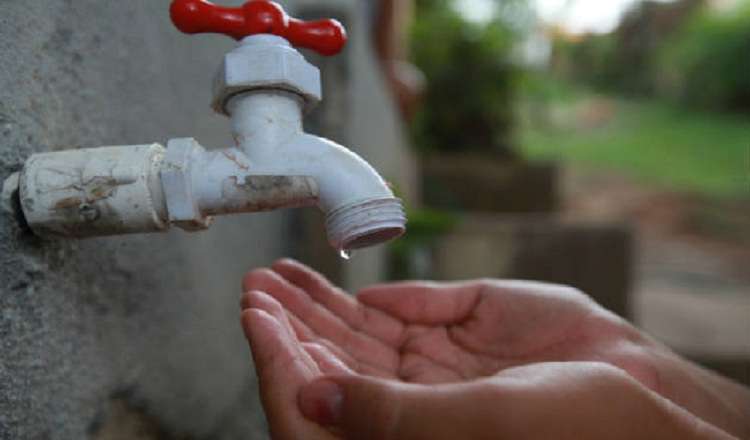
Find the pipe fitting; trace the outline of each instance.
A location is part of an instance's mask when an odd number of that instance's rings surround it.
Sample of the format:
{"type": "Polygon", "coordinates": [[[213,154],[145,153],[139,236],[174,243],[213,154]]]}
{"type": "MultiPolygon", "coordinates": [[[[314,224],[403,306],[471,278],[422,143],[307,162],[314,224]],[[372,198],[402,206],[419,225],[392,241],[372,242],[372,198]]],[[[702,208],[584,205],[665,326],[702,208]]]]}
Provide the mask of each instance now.
{"type": "Polygon", "coordinates": [[[162,190],[164,191],[170,223],[187,231],[196,231],[208,228],[212,221],[212,217],[204,215],[201,211],[197,199],[194,195],[195,191],[193,184],[193,170],[205,150],[191,137],[168,140],[166,154],[160,172],[162,190]]]}
{"type": "Polygon", "coordinates": [[[145,145],[101,147],[96,149],[70,150],[58,152],[35,154],[28,159],[19,177],[19,194],[20,204],[29,227],[39,236],[87,237],[142,232],[162,231],[168,229],[167,210],[159,176],[159,172],[165,152],[160,144],[145,145]]]}

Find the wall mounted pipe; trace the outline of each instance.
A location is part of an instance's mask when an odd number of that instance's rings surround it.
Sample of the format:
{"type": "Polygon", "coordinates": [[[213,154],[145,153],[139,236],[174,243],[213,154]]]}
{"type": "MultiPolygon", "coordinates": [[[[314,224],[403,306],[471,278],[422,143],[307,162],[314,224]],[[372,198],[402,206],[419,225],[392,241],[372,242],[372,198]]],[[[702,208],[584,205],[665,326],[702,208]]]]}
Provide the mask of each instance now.
{"type": "Polygon", "coordinates": [[[395,197],[385,181],[367,162],[349,150],[331,141],[304,133],[302,129],[302,101],[294,93],[272,90],[259,90],[237,95],[229,104],[237,147],[208,152],[192,138],[171,139],[165,148],[159,144],[108,147],[37,154],[27,161],[22,172],[7,181],[8,192],[16,185],[24,217],[32,230],[42,236],[85,237],[165,231],[172,225],[191,231],[205,229],[216,215],[265,211],[291,207],[317,206],[326,213],[326,225],[329,242],[335,249],[346,250],[369,246],[393,239],[404,232],[406,219],[400,200],[395,197]]]}
{"type": "Polygon", "coordinates": [[[244,38],[240,46],[227,54],[214,84],[214,109],[230,117],[236,146],[227,149],[207,151],[192,138],[171,139],[165,148],[159,144],[106,147],[36,154],[29,158],[22,171],[7,180],[3,192],[6,206],[19,206],[27,224],[36,234],[44,236],[83,237],[165,231],[172,225],[191,231],[208,228],[214,215],[264,211],[289,207],[318,206],[326,215],[326,225],[329,243],[336,249],[344,251],[378,244],[400,236],[405,230],[406,217],[401,203],[380,175],[361,157],[332,141],[304,133],[302,126],[303,112],[317,103],[321,96],[319,72],[282,38],[274,35],[255,35],[244,38]]]}
{"type": "MultiPolygon", "coordinates": [[[[4,205],[13,206],[13,196],[18,199],[25,221],[34,233],[40,236],[78,238],[136,233],[165,231],[171,226],[179,226],[189,230],[198,230],[209,226],[213,215],[266,211],[281,208],[314,205],[318,198],[318,189],[314,179],[304,176],[254,176],[230,159],[224,159],[224,167],[213,165],[211,175],[202,174],[204,179],[192,178],[205,168],[190,161],[178,170],[165,160],[168,151],[159,144],[105,147],[33,155],[26,163],[22,172],[16,173],[7,179],[3,188],[4,205]],[[200,188],[176,184],[165,178],[175,173],[184,174],[187,179],[199,182],[200,188]],[[196,216],[189,218],[179,217],[183,205],[195,207],[196,216]]],[[[191,160],[197,162],[215,162],[216,154],[207,152],[191,139],[178,139],[177,143],[190,141],[200,153],[191,160]]],[[[227,156],[236,152],[225,150],[227,156]]]]}

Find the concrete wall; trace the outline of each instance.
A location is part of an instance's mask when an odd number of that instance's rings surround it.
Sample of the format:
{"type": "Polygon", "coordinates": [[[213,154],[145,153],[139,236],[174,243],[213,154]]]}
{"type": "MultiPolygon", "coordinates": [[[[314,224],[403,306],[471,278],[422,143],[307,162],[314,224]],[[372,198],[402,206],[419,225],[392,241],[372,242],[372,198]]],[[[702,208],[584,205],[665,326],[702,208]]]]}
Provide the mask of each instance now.
{"type": "MultiPolygon", "coordinates": [[[[167,234],[72,241],[43,241],[21,233],[10,216],[0,216],[0,439],[159,438],[261,438],[265,435],[248,353],[238,325],[239,278],[248,269],[294,252],[304,237],[289,230],[288,214],[272,212],[219,220],[210,231],[191,235],[178,231],[167,234]]],[[[226,120],[209,112],[209,83],[221,57],[234,43],[220,36],[185,37],[174,30],[167,17],[168,0],[1,0],[0,25],[0,180],[19,167],[32,152],[116,144],[163,142],[170,137],[195,136],[205,146],[222,146],[230,142],[226,120]]],[[[366,93],[359,95],[350,83],[346,100],[354,108],[366,104],[365,110],[352,110],[349,141],[359,141],[359,152],[385,170],[384,175],[399,180],[407,162],[391,155],[400,148],[399,130],[378,80],[371,71],[366,93]]],[[[374,69],[360,59],[369,57],[364,28],[353,31],[353,44],[364,49],[352,53],[350,63],[358,69],[374,69]]],[[[378,256],[358,263],[369,268],[382,266],[378,256]]],[[[380,277],[377,269],[358,279],[360,283],[380,277]]]]}

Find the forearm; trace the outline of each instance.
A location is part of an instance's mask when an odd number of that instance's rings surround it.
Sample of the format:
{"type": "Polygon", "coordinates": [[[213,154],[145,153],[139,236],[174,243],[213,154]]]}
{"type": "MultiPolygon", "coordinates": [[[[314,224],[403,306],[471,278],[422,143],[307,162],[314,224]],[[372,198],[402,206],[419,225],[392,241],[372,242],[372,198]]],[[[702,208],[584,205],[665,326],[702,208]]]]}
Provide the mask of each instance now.
{"type": "Polygon", "coordinates": [[[745,387],[671,353],[667,353],[662,358],[659,370],[661,393],[674,402],[704,420],[741,439],[746,440],[750,439],[750,390],[745,387]]]}
{"type": "Polygon", "coordinates": [[[615,346],[617,355],[612,357],[610,362],[628,371],[629,374],[648,388],[704,421],[743,440],[750,440],[750,389],[723,377],[696,364],[680,356],[661,343],[649,337],[629,323],[619,320],[615,327],[615,339],[629,341],[625,344],[617,345],[605,340],[604,345],[615,346]]]}

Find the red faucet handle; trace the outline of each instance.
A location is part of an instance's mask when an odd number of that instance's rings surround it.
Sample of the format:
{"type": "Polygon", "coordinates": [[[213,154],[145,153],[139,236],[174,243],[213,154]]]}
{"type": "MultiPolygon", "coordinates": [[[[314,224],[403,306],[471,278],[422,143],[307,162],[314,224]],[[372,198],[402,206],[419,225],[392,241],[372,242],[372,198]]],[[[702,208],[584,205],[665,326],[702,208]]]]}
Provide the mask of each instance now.
{"type": "Polygon", "coordinates": [[[341,51],[347,40],[346,31],[338,21],[330,19],[307,22],[289,17],[280,5],[275,2],[267,0],[250,0],[240,7],[227,7],[216,5],[206,0],[173,0],[170,7],[170,15],[175,26],[181,31],[188,34],[207,33],[218,33],[227,35],[238,40],[251,35],[262,34],[272,34],[285,38],[293,45],[314,50],[323,55],[335,55],[341,51]]]}

